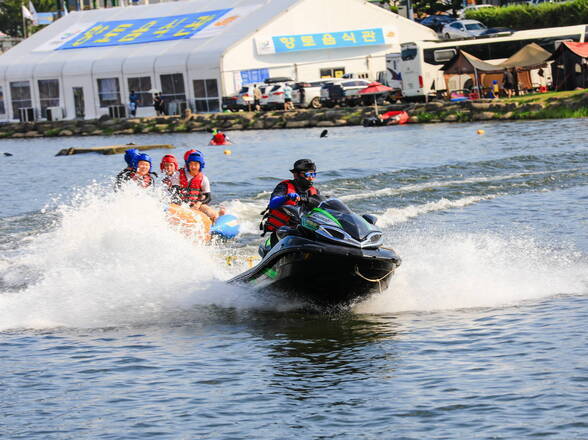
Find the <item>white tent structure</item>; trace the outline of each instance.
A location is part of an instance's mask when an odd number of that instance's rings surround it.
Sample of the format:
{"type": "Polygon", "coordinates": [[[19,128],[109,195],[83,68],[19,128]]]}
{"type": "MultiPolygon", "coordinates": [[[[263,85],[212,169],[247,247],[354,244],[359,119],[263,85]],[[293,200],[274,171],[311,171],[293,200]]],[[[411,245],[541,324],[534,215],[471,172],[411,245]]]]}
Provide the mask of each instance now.
{"type": "Polygon", "coordinates": [[[125,112],[130,91],[134,90],[139,98],[138,116],[153,115],[152,93],[157,90],[173,112],[189,106],[196,111],[219,111],[222,97],[236,93],[243,84],[278,76],[289,77],[296,81],[312,81],[341,72],[360,74],[373,79],[378,71],[385,71],[385,53],[400,52],[400,42],[438,38],[432,30],[361,0],[190,0],[149,5],[72,12],[0,56],[0,120],[9,120],[97,118],[105,114],[117,115],[125,112]]]}

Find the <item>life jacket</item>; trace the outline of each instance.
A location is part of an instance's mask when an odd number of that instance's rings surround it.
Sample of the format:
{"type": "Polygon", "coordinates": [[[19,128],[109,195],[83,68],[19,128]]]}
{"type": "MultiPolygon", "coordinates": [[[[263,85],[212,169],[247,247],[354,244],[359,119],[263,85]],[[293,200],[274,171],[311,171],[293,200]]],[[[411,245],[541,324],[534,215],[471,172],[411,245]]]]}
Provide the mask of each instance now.
{"type": "Polygon", "coordinates": [[[153,178],[150,172],[146,174],[147,175],[141,176],[135,172],[137,171],[133,171],[129,173],[129,180],[131,180],[137,183],[140,187],[145,188],[150,187],[153,183],[153,178]]]}
{"type": "Polygon", "coordinates": [[[185,203],[191,204],[195,203],[199,201],[202,194],[202,189],[203,173],[201,172],[196,176],[191,178],[188,182],[188,176],[186,172],[185,168],[179,169],[180,191],[180,196],[185,203]]]}
{"type": "Polygon", "coordinates": [[[224,144],[226,140],[226,136],[225,134],[218,132],[220,133],[216,133],[213,137],[213,142],[217,144],[224,144]]]}
{"type": "MultiPolygon", "coordinates": [[[[263,213],[262,223],[260,225],[260,229],[263,229],[263,236],[267,231],[272,232],[283,226],[291,225],[291,218],[281,207],[274,209],[269,209],[269,206],[263,213]]],[[[286,180],[279,182],[287,185],[287,190],[286,194],[294,193],[298,192],[292,180],[286,180]]],[[[318,194],[317,190],[313,185],[306,191],[309,196],[313,196],[318,194]]],[[[293,200],[288,199],[281,205],[297,205],[297,202],[293,200]]]]}

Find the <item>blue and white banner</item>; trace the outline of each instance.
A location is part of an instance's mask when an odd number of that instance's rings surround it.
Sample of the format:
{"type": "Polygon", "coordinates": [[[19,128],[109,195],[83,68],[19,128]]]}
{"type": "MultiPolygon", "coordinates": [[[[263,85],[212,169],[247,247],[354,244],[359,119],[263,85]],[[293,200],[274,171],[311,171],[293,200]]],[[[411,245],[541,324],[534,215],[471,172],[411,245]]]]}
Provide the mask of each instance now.
{"type": "Polygon", "coordinates": [[[256,40],[257,49],[258,53],[262,55],[278,53],[283,53],[314,50],[381,45],[393,44],[393,39],[396,38],[396,33],[382,28],[370,28],[344,31],[306,34],[273,36],[256,40]]]}
{"type": "Polygon", "coordinates": [[[246,85],[246,84],[259,83],[263,82],[265,79],[269,78],[269,69],[265,68],[260,69],[255,69],[240,71],[241,79],[241,84],[246,85]]]}
{"type": "Polygon", "coordinates": [[[150,18],[97,22],[56,49],[60,50],[96,47],[115,46],[192,38],[196,34],[224,15],[231,11],[230,8],[210,11],[173,16],[150,18]]]}

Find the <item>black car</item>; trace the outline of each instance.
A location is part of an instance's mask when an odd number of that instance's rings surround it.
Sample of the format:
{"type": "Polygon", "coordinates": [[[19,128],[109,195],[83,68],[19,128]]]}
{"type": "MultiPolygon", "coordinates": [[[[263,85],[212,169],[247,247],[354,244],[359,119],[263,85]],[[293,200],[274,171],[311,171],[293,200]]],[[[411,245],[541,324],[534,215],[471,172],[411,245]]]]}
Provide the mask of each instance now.
{"type": "Polygon", "coordinates": [[[437,32],[440,33],[444,25],[453,22],[457,19],[448,15],[430,15],[419,22],[421,24],[432,29],[437,32]]]}
{"type": "Polygon", "coordinates": [[[478,35],[477,38],[493,37],[500,36],[505,36],[510,35],[515,32],[514,30],[509,28],[503,27],[496,27],[492,28],[488,28],[483,32],[478,35]]]}

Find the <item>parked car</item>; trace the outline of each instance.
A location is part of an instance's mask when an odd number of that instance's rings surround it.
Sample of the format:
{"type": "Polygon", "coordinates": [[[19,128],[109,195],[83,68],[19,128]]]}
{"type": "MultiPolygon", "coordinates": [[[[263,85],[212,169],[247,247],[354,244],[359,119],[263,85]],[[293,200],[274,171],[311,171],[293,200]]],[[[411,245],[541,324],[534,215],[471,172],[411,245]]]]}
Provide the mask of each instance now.
{"type": "Polygon", "coordinates": [[[492,37],[503,36],[507,36],[512,34],[516,31],[514,30],[509,28],[503,27],[492,27],[494,28],[489,28],[484,31],[478,35],[478,38],[492,37]]]}
{"type": "Polygon", "coordinates": [[[441,14],[438,15],[431,15],[427,17],[420,21],[420,25],[421,24],[432,29],[437,33],[441,33],[442,29],[445,25],[455,21],[457,19],[449,15],[441,14]]]}
{"type": "Polygon", "coordinates": [[[480,22],[476,20],[458,20],[444,26],[442,32],[443,37],[448,40],[452,39],[476,37],[487,29],[485,25],[480,22]]]}
{"type": "Polygon", "coordinates": [[[297,83],[293,86],[293,90],[292,94],[293,102],[296,106],[311,108],[315,108],[316,109],[322,106],[320,99],[321,93],[321,88],[325,81],[318,81],[314,82],[307,82],[297,83]],[[301,102],[300,95],[300,90],[302,87],[304,90],[304,100],[305,101],[301,102]]]}
{"type": "Polygon", "coordinates": [[[262,96],[260,103],[262,109],[275,109],[277,108],[282,109],[284,105],[284,87],[287,83],[292,87],[293,84],[284,82],[280,82],[276,83],[267,84],[262,96]]]}
{"type": "Polygon", "coordinates": [[[365,102],[365,96],[360,95],[358,92],[367,87],[370,83],[370,81],[359,79],[352,80],[344,79],[326,81],[321,88],[321,95],[320,100],[322,104],[328,107],[332,107],[336,105],[340,105],[353,106],[365,102]]]}
{"type": "Polygon", "coordinates": [[[491,8],[496,7],[496,6],[488,4],[480,4],[478,5],[471,5],[467,6],[459,11],[458,12],[458,18],[460,19],[464,19],[466,15],[466,13],[470,11],[474,11],[486,8],[491,8]]]}
{"type": "Polygon", "coordinates": [[[239,97],[238,94],[237,94],[230,96],[226,97],[222,97],[222,108],[223,112],[224,110],[237,111],[241,109],[241,108],[237,103],[239,97]]]}
{"type": "Polygon", "coordinates": [[[253,94],[254,85],[257,85],[263,96],[265,90],[268,85],[264,83],[253,83],[251,84],[243,85],[241,89],[238,93],[235,102],[235,107],[238,109],[247,109],[254,104],[254,92],[253,94]]]}

